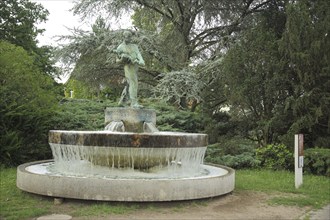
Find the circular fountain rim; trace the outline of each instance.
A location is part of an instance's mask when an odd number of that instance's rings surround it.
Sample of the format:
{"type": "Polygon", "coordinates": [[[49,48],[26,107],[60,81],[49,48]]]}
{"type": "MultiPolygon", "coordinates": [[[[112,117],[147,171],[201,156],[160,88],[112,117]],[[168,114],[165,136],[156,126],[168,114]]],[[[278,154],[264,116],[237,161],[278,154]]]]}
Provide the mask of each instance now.
{"type": "MultiPolygon", "coordinates": [[[[145,178],[135,178],[134,176],[130,177],[126,177],[124,178],[116,176],[116,178],[112,178],[111,176],[99,176],[95,175],[91,176],[88,176],[88,178],[94,178],[124,180],[133,180],[138,179],[151,180],[149,181],[156,180],[174,180],[172,181],[179,180],[199,179],[217,177],[220,175],[222,176],[229,175],[234,170],[231,168],[219,165],[201,164],[201,168],[210,172],[206,173],[201,173],[197,176],[188,177],[184,176],[168,177],[170,178],[160,177],[155,177],[149,176],[145,178]],[[222,174],[219,173],[219,169],[225,170],[226,172],[222,174]]],[[[31,173],[31,174],[55,176],[73,177],[76,178],[87,178],[78,174],[80,175],[64,174],[60,175],[49,172],[47,173],[43,173],[33,172],[27,168],[32,167],[36,165],[40,165],[44,164],[50,166],[54,164],[54,159],[49,160],[37,161],[23,164],[18,167],[21,171],[25,171],[31,173]]],[[[147,172],[146,175],[148,174],[147,172]]]]}
{"type": "Polygon", "coordinates": [[[167,131],[147,132],[141,132],[143,133],[131,132],[127,131],[123,132],[118,131],[100,130],[82,130],[49,130],[49,132],[62,132],[71,133],[84,134],[82,133],[91,134],[107,134],[130,135],[141,135],[160,136],[165,136],[169,135],[174,136],[207,136],[207,134],[199,133],[192,133],[177,131],[167,131]]]}
{"type": "MultiPolygon", "coordinates": [[[[58,176],[32,173],[26,170],[28,166],[50,162],[54,160],[43,160],[22,164],[17,169],[17,185],[21,190],[37,194],[56,197],[92,200],[115,201],[138,201],[142,202],[151,201],[168,201],[196,199],[212,197],[226,194],[234,190],[235,178],[235,173],[234,169],[224,166],[219,165],[213,166],[229,171],[225,175],[213,176],[202,178],[163,179],[107,179],[87,177],[58,176]]],[[[207,166],[212,166],[208,164],[207,166]]]]}
{"type": "Polygon", "coordinates": [[[175,148],[204,147],[208,145],[208,135],[206,134],[193,133],[175,132],[163,132],[145,133],[123,132],[101,131],[77,131],[55,130],[49,130],[49,143],[53,144],[76,145],[85,146],[119,147],[148,148],[175,148]]]}

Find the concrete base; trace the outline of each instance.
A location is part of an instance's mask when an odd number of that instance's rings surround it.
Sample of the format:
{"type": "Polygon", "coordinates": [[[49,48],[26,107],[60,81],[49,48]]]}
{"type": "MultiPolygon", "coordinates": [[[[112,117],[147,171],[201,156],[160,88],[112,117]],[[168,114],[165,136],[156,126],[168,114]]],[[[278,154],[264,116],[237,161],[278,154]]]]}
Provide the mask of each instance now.
{"type": "Polygon", "coordinates": [[[37,161],[20,165],[17,170],[17,187],[24,191],[49,196],[60,198],[69,198],[91,200],[116,201],[135,201],[139,202],[156,201],[164,201],[187,200],[213,197],[229,193],[234,190],[235,180],[235,171],[230,168],[222,166],[213,166],[203,165],[204,169],[208,170],[210,174],[203,176],[191,178],[167,179],[125,179],[115,178],[117,179],[94,177],[84,177],[64,176],[52,174],[41,174],[36,172],[32,172],[27,171],[27,167],[38,164],[42,165],[50,161],[37,161]]]}

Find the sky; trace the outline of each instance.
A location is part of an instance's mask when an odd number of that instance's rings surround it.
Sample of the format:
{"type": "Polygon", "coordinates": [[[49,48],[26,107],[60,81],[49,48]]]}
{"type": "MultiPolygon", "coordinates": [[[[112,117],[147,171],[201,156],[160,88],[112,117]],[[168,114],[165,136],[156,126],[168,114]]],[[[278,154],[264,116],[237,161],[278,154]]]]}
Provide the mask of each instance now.
{"type": "MultiPolygon", "coordinates": [[[[79,28],[85,30],[91,30],[91,25],[95,20],[81,21],[78,15],[74,16],[72,11],[69,10],[72,9],[74,0],[31,0],[32,2],[36,2],[43,5],[43,7],[49,11],[48,20],[44,23],[38,24],[37,27],[45,29],[45,32],[37,37],[40,46],[46,45],[50,45],[55,46],[59,44],[56,41],[56,36],[63,35],[70,35],[70,30],[68,29],[79,28]]],[[[115,19],[113,23],[118,24],[113,28],[128,28],[132,25],[128,15],[125,19],[119,21],[115,19]]]]}
{"type": "MultiPolygon", "coordinates": [[[[70,35],[71,33],[69,29],[77,28],[85,30],[91,30],[91,24],[95,21],[93,19],[88,21],[81,21],[79,16],[74,16],[72,11],[69,10],[72,9],[74,0],[31,0],[32,2],[36,2],[40,4],[49,11],[48,19],[45,23],[37,24],[38,28],[46,29],[42,35],[38,34],[37,38],[39,46],[50,45],[56,47],[60,43],[64,43],[56,41],[56,36],[65,35],[70,35]]],[[[115,29],[124,28],[129,28],[131,25],[130,17],[126,15],[126,18],[120,20],[120,21],[113,19],[111,23],[116,25],[112,27],[115,29]]],[[[70,73],[64,73],[60,78],[55,80],[61,83],[65,83],[68,79],[70,73]]],[[[62,66],[59,62],[56,66],[62,66]]]]}
{"type": "Polygon", "coordinates": [[[74,16],[70,10],[73,6],[73,0],[31,0],[32,2],[36,2],[42,4],[44,8],[48,10],[49,12],[48,18],[47,22],[36,25],[40,28],[45,29],[45,32],[37,37],[40,45],[50,45],[55,46],[58,44],[55,37],[59,35],[69,35],[70,33],[69,28],[79,27],[87,30],[90,26],[86,23],[82,22],[78,16],[74,16]]]}

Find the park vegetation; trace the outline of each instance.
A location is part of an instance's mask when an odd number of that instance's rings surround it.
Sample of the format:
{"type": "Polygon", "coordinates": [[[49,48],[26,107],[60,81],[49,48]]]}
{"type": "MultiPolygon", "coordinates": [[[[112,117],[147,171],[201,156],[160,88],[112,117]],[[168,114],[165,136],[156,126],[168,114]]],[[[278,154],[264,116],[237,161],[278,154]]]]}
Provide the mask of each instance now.
{"type": "Polygon", "coordinates": [[[0,4],[0,159],[1,166],[15,166],[24,162],[52,158],[47,141],[48,131],[52,129],[99,130],[104,128],[104,108],[116,105],[124,85],[122,66],[116,64],[114,50],[122,41],[121,30],[116,30],[106,17],[110,15],[119,18],[130,15],[136,32],[133,38],[140,48],[147,65],[139,70],[141,103],[147,108],[154,108],[157,112],[157,125],[160,130],[165,130],[208,133],[210,145],[205,158],[206,162],[222,164],[237,168],[266,168],[276,170],[293,170],[293,135],[299,133],[305,134],[306,172],[330,176],[330,68],[329,64],[330,50],[330,2],[326,0],[279,0],[227,0],[221,1],[201,0],[81,0],[76,3],[73,12],[86,19],[91,15],[98,16],[88,32],[74,28],[71,35],[60,37],[66,40],[56,48],[39,46],[36,38],[42,31],[35,25],[47,19],[48,12],[41,5],[25,0],[2,0],[0,4]],[[55,81],[69,70],[72,77],[63,85],[55,81]],[[55,67],[55,61],[60,61],[64,68],[55,67]]]}

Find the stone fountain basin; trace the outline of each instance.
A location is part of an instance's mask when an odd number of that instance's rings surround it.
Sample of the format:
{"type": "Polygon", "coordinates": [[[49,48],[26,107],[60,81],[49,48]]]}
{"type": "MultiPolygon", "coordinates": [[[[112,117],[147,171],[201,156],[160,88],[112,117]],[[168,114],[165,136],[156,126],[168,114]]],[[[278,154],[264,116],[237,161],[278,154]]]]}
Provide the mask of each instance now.
{"type": "Polygon", "coordinates": [[[192,133],[174,132],[164,132],[144,133],[122,132],[100,131],[76,131],[54,130],[49,130],[49,143],[71,145],[89,146],[112,147],[122,147],[145,148],[180,148],[199,147],[203,147],[208,145],[208,138],[207,134],[192,133]]]}
{"type": "MultiPolygon", "coordinates": [[[[65,152],[74,152],[77,160],[87,160],[96,165],[112,167],[133,167],[136,169],[148,169],[157,166],[167,166],[173,162],[181,162],[186,161],[187,164],[195,160],[195,163],[200,164],[205,152],[208,142],[206,134],[175,132],[134,133],[130,132],[92,131],[74,131],[52,130],[49,133],[49,144],[51,145],[55,161],[58,161],[56,155],[64,156],[65,152]],[[79,155],[89,155],[80,157],[79,155]],[[193,156],[198,158],[193,158],[193,156]]],[[[192,166],[190,164],[186,166],[192,166]]]]}
{"type": "Polygon", "coordinates": [[[207,174],[196,177],[180,178],[173,179],[169,178],[118,178],[113,178],[97,176],[88,176],[61,175],[52,173],[47,171],[47,166],[54,161],[49,160],[47,161],[37,161],[20,165],[17,169],[17,186],[22,190],[32,193],[49,196],[57,198],[69,198],[91,200],[114,201],[134,201],[138,202],[157,201],[165,201],[188,200],[213,197],[229,193],[234,190],[235,180],[235,172],[233,169],[223,166],[200,165],[207,171],[207,174]]]}

